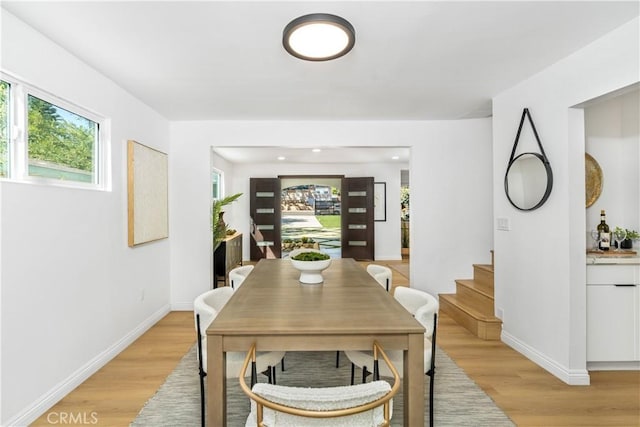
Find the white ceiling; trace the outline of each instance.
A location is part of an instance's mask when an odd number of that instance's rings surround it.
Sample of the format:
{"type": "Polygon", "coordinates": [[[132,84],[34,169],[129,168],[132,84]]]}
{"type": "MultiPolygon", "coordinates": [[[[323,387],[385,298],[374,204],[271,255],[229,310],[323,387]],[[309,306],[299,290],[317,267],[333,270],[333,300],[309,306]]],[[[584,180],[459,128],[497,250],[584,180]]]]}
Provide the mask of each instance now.
{"type": "Polygon", "coordinates": [[[215,152],[232,163],[272,163],[280,161],[290,163],[320,163],[324,164],[347,163],[387,163],[394,162],[406,166],[409,161],[410,151],[408,147],[323,147],[317,152],[312,151],[312,148],[284,147],[247,147],[234,147],[214,147],[215,152]],[[281,156],[286,158],[280,160],[281,156]]]}
{"type": "Polygon", "coordinates": [[[1,6],[119,84],[169,120],[436,120],[491,116],[491,98],[639,15],[639,1],[625,2],[599,1],[492,2],[428,1],[253,1],[102,1],[2,1],[1,6]],[[350,21],[356,30],[356,47],[346,56],[330,62],[308,62],[291,57],[281,45],[282,29],[295,17],[314,12],[336,13],[350,21]]]}
{"type": "Polygon", "coordinates": [[[170,120],[226,119],[389,120],[455,119],[490,115],[491,98],[638,15],[638,2],[523,2],[345,1],[341,2],[269,1],[148,1],[136,2],[118,1],[24,2],[2,1],[2,6],[103,73],[170,120]],[[356,46],[346,57],[323,63],[296,60],[282,48],[282,29],[295,17],[312,12],[336,13],[350,21],[356,29],[356,46]]]}

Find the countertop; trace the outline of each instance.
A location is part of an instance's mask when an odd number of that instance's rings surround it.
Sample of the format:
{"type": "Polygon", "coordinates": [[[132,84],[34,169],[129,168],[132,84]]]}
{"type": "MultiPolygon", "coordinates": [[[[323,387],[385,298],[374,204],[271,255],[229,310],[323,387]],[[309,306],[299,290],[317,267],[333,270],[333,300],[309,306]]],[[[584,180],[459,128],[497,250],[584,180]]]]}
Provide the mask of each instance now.
{"type": "Polygon", "coordinates": [[[591,252],[587,253],[586,260],[586,265],[629,264],[640,264],[640,257],[636,252],[635,254],[623,253],[616,255],[612,248],[606,255],[591,252]]]}

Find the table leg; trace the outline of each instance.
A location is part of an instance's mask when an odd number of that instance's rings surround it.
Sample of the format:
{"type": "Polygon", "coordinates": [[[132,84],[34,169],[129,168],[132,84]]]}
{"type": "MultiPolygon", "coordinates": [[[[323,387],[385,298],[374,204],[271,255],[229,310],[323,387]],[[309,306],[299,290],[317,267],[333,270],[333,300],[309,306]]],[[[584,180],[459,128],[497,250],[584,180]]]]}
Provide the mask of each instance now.
{"type": "Polygon", "coordinates": [[[207,364],[207,392],[206,396],[207,402],[207,415],[206,420],[208,426],[215,427],[226,426],[226,358],[223,352],[222,341],[222,337],[218,335],[208,335],[207,340],[207,353],[208,357],[207,364]]]}
{"type": "Polygon", "coordinates": [[[424,358],[424,334],[410,334],[408,337],[408,350],[404,352],[403,394],[404,402],[404,426],[425,426],[425,420],[424,414],[425,410],[424,379],[425,375],[424,358]]]}

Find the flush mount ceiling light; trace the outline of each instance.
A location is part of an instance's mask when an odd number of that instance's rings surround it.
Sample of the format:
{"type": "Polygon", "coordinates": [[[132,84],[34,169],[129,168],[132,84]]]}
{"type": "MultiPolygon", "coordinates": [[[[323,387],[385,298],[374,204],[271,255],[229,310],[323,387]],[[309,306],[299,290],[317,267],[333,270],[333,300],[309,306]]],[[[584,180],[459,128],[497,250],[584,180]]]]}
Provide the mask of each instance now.
{"type": "Polygon", "coordinates": [[[283,45],[290,54],[298,58],[311,61],[324,61],[338,58],[346,54],[353,48],[355,41],[355,30],[349,22],[339,16],[321,13],[315,13],[296,18],[285,27],[283,34],[283,45]]]}

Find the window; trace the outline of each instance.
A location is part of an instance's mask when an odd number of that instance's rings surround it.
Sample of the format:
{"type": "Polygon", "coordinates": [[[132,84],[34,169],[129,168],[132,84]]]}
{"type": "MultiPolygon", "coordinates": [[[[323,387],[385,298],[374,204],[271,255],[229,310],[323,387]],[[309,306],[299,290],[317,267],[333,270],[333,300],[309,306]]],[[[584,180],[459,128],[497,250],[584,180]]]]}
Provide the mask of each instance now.
{"type": "Polygon", "coordinates": [[[28,95],[28,175],[84,182],[95,182],[95,148],[98,141],[99,128],[98,123],[48,102],[32,95],[28,95]]]}
{"type": "Polygon", "coordinates": [[[0,156],[0,177],[16,180],[68,186],[99,188],[105,188],[105,174],[106,120],[89,111],[16,80],[7,79],[3,75],[0,84],[0,156]]]}
{"type": "Polygon", "coordinates": [[[222,173],[216,169],[212,169],[212,200],[219,200],[223,198],[222,179],[222,173]]]}

